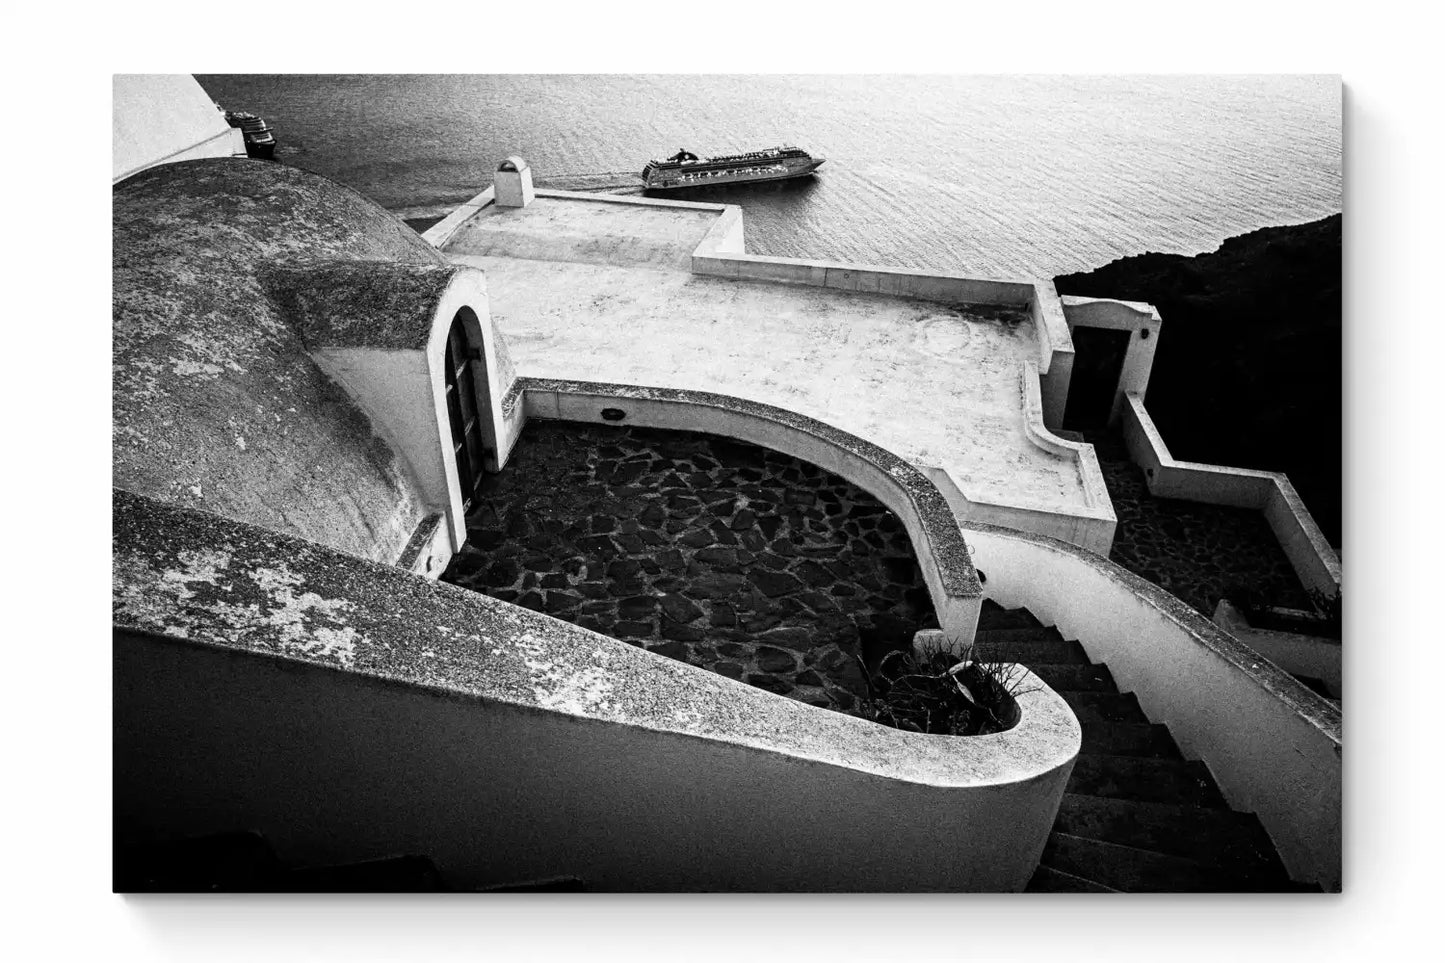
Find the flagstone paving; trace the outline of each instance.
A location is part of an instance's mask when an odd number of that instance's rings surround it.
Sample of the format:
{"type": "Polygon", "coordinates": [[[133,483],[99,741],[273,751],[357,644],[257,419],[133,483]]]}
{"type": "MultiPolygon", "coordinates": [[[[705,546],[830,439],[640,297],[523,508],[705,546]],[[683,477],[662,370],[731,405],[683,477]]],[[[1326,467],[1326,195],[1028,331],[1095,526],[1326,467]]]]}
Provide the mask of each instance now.
{"type": "Polygon", "coordinates": [[[887,649],[908,647],[916,630],[938,625],[908,537],[897,517],[867,492],[815,466],[760,447],[702,434],[533,420],[526,427],[504,471],[487,478],[467,522],[468,540],[441,578],[802,701],[847,711],[866,693],[857,657],[873,662],[887,649]]]}
{"type": "Polygon", "coordinates": [[[1270,604],[1309,609],[1310,600],[1261,511],[1206,504],[1151,496],[1142,470],[1131,461],[1120,437],[1102,432],[1085,434],[1095,448],[1118,522],[1110,557],[1117,563],[1180,598],[1206,616],[1211,618],[1219,600],[1243,588],[1258,594],[1270,604]]]}

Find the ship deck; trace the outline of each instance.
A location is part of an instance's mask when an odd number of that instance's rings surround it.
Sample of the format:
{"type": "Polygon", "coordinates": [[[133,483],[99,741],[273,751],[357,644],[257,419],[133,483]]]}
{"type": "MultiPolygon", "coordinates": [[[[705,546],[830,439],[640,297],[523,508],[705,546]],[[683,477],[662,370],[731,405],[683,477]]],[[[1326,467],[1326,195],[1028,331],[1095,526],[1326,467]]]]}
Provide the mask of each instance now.
{"type": "Polygon", "coordinates": [[[1034,330],[1021,309],[946,305],[913,298],[693,275],[689,255],[719,214],[686,204],[590,201],[541,195],[525,209],[480,208],[441,248],[448,257],[486,272],[492,315],[507,338],[519,375],[713,391],[785,408],[819,419],[888,449],[923,469],[942,469],[971,500],[1069,515],[1085,512],[1088,501],[1075,462],[1038,448],[1025,434],[1020,379],[1023,363],[1039,356],[1034,330]]]}

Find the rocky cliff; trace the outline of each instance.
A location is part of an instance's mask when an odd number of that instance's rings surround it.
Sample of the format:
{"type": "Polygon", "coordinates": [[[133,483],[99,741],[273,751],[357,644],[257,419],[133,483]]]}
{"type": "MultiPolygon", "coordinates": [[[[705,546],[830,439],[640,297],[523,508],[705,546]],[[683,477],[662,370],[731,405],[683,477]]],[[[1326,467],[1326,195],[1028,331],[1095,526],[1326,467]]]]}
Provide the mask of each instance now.
{"type": "Polygon", "coordinates": [[[1059,293],[1146,301],[1156,305],[1164,321],[1147,396],[1148,408],[1175,458],[1287,472],[1329,540],[1338,547],[1341,523],[1342,419],[1341,215],[1334,215],[1311,223],[1262,229],[1226,240],[1216,251],[1192,257],[1152,253],[1121,259],[1090,272],[1057,277],[1059,293]]]}

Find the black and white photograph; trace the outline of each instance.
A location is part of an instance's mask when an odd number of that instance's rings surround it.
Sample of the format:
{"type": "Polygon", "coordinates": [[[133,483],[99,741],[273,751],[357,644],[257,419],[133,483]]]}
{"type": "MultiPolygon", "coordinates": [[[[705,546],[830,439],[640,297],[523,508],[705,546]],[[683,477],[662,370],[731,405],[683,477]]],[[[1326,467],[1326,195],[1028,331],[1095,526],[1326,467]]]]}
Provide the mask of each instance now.
{"type": "Polygon", "coordinates": [[[1335,892],[1341,881],[1340,367],[1341,82],[1339,76],[118,75],[114,78],[115,886],[119,891],[1335,892]]]}

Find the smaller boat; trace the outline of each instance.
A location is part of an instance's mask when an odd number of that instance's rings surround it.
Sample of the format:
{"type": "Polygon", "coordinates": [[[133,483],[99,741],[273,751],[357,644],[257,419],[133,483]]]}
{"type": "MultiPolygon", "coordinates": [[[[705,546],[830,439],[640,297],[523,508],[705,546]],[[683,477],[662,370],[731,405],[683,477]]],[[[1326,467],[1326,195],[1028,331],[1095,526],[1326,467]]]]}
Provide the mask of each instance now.
{"type": "Polygon", "coordinates": [[[787,179],[811,175],[824,162],[824,158],[815,158],[799,148],[785,146],[740,154],[709,157],[701,157],[684,149],[663,160],[651,160],[640,173],[646,189],[667,190],[787,179]]]}
{"type": "Polygon", "coordinates": [[[239,111],[224,111],[225,119],[230,126],[242,130],[248,156],[254,158],[273,159],[276,143],[272,130],[263,119],[252,113],[239,111]]]}

